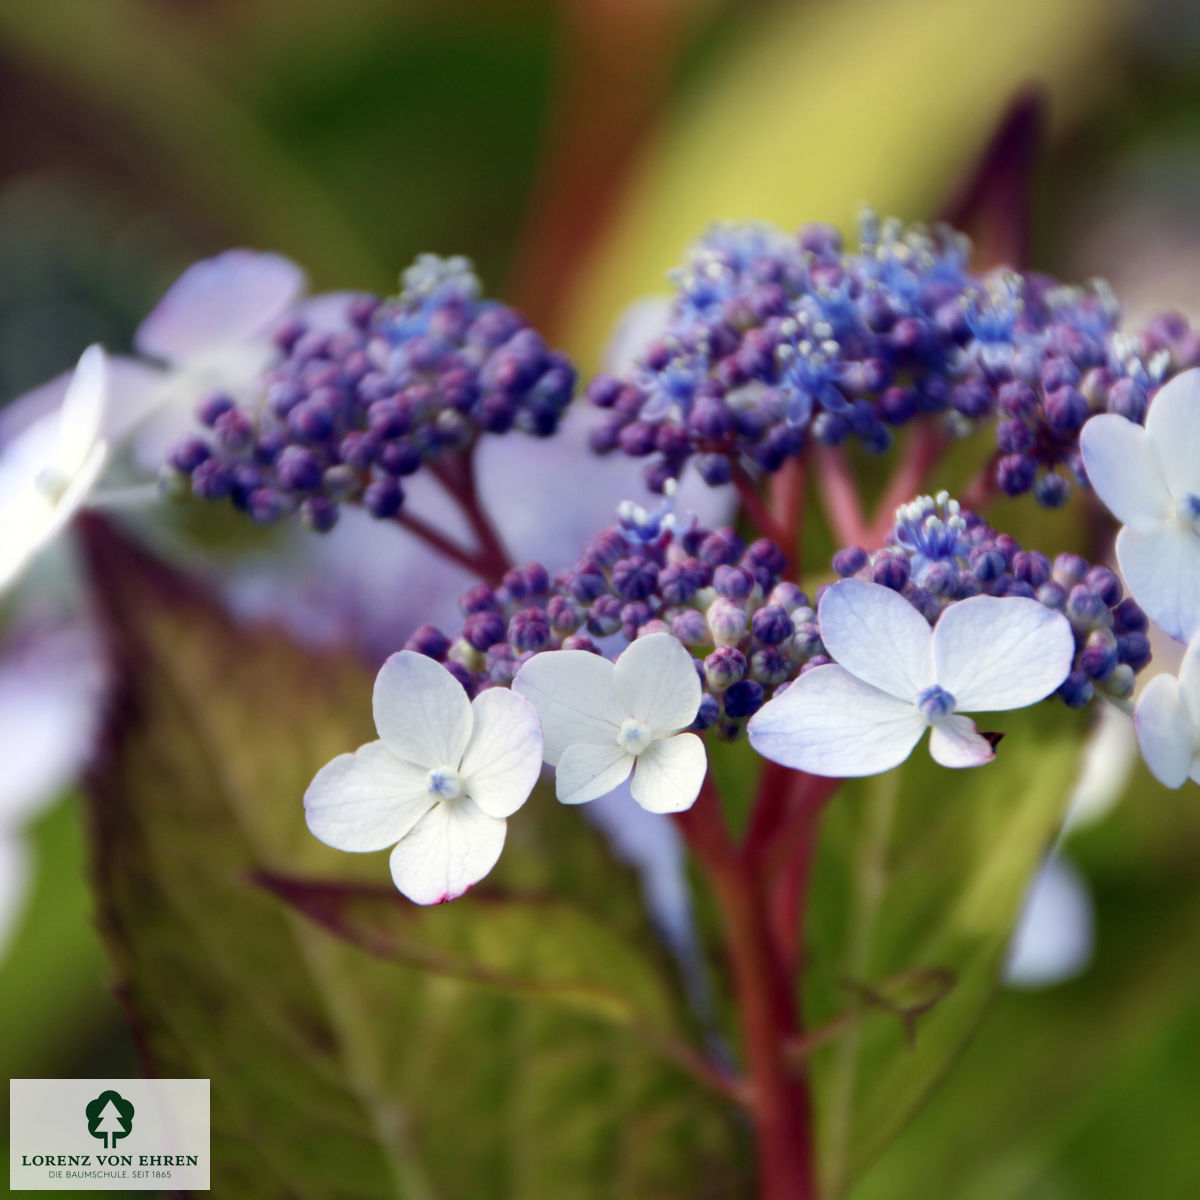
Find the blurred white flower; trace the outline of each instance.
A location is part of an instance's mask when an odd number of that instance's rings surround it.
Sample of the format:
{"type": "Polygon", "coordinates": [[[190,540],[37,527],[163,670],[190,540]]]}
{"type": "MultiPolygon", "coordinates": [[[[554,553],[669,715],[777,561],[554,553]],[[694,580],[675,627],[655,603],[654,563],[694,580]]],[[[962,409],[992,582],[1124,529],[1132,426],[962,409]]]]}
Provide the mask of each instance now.
{"type": "Polygon", "coordinates": [[[462,686],[444,667],[421,655],[405,650],[389,658],[379,673],[374,690],[374,716],[380,740],[335,758],[317,773],[304,797],[308,827],[317,838],[336,849],[358,852],[394,847],[389,864],[397,889],[417,903],[430,905],[457,897],[492,870],[504,845],[507,818],[524,804],[540,774],[543,744],[534,709],[520,697],[504,689],[487,690],[470,702],[462,686]]]}
{"type": "Polygon", "coordinates": [[[41,415],[0,449],[0,589],[10,585],[37,554],[67,524],[97,482],[108,453],[108,444],[102,433],[108,393],[107,359],[99,345],[85,350],[67,388],[60,409],[41,415]]]}
{"type": "Polygon", "coordinates": [[[518,672],[512,689],[532,702],[542,723],[546,761],[556,767],[556,792],[562,803],[581,804],[611,792],[632,775],[631,795],[643,808],[656,813],[680,812],[694,804],[706,773],[707,761],[702,739],[683,730],[694,721],[701,701],[701,688],[693,656],[669,634],[653,634],[629,644],[615,663],[599,655],[579,650],[550,651],[535,655],[518,672]]]}
{"type": "Polygon", "coordinates": [[[1167,787],[1179,788],[1189,779],[1200,784],[1200,630],[1188,646],[1177,677],[1166,673],[1155,676],[1142,691],[1136,708],[1134,722],[1142,755],[1152,774],[1167,787]]]}
{"type": "Polygon", "coordinates": [[[1148,616],[1171,636],[1185,642],[1200,628],[1200,368],[1177,375],[1154,396],[1143,428],[1116,414],[1101,414],[1088,421],[1081,434],[1080,447],[1091,484],[1102,501],[1124,525],[1116,540],[1117,558],[1131,594],[1148,616]]]}
{"type": "Polygon", "coordinates": [[[1063,983],[1081,974],[1092,958],[1094,942],[1094,918],[1092,902],[1086,885],[1076,869],[1056,853],[1043,863],[1026,896],[1020,918],[1010,946],[1005,971],[1005,983],[1014,988],[1043,988],[1063,983]]]}
{"type": "Polygon", "coordinates": [[[747,726],[751,743],[762,756],[792,768],[830,777],[854,777],[885,772],[906,760],[927,728],[931,728],[930,753],[940,765],[957,768],[976,766],[993,760],[993,747],[962,712],[1001,711],[1029,706],[1053,692],[1066,677],[1074,654],[1074,638],[1066,618],[1031,599],[976,596],[950,605],[933,628],[905,598],[888,587],[848,578],[826,589],[818,609],[821,638],[835,663],[808,671],[753,716],[747,726]]]}

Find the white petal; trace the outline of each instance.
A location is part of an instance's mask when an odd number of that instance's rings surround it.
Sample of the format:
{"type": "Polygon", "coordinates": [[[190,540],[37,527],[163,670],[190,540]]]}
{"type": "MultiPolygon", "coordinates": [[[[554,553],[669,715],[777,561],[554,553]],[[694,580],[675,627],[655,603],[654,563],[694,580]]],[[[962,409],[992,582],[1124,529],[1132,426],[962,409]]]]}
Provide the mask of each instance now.
{"type": "Polygon", "coordinates": [[[1191,369],[1177,376],[1159,390],[1151,402],[1146,419],[1146,430],[1152,450],[1159,463],[1168,488],[1177,501],[1188,494],[1200,495],[1200,369],[1191,369]]]}
{"type": "Polygon", "coordinates": [[[135,346],[140,352],[177,365],[200,359],[233,344],[264,335],[299,297],[305,286],[304,272],[293,262],[277,254],[235,249],[193,264],[171,286],[135,334],[135,346]]]}
{"type": "Polygon", "coordinates": [[[642,808],[654,813],[674,813],[690,808],[697,798],[707,770],[707,758],[703,741],[693,733],[682,733],[656,741],[638,757],[634,769],[631,790],[634,798],[642,808]]]}
{"type": "Polygon", "coordinates": [[[1159,675],[1152,679],[1143,691],[1136,708],[1134,721],[1142,756],[1153,775],[1167,787],[1178,788],[1187,780],[1197,751],[1195,731],[1182,696],[1178,680],[1171,675],[1159,675]]]}
{"type": "Polygon", "coordinates": [[[831,657],[853,675],[894,697],[909,701],[935,680],[930,649],[932,634],[928,623],[907,600],[890,588],[854,579],[845,579],[831,586],[822,596],[818,614],[821,637],[831,657]]]}
{"type": "Polygon", "coordinates": [[[1123,524],[1145,529],[1152,528],[1173,511],[1173,504],[1157,460],[1152,451],[1145,429],[1116,414],[1103,414],[1092,418],[1085,424],[1080,437],[1080,446],[1089,480],[1100,499],[1123,524]]]}
{"type": "Polygon", "coordinates": [[[947,768],[968,768],[983,765],[993,760],[995,756],[991,743],[979,733],[974,723],[970,718],[960,715],[950,715],[933,724],[930,742],[930,752],[935,761],[947,768]]]}
{"type": "Polygon", "coordinates": [[[637,639],[624,650],[615,663],[614,680],[617,695],[632,716],[658,733],[679,731],[690,725],[695,718],[701,701],[702,693],[695,659],[674,637],[664,632],[637,639]]]}
{"type": "Polygon", "coordinates": [[[612,740],[607,743],[575,742],[564,750],[556,767],[556,794],[559,801],[566,804],[586,803],[607,794],[626,780],[634,768],[635,759],[612,740]]]}
{"type": "Polygon", "coordinates": [[[1094,919],[1092,901],[1085,882],[1072,866],[1057,856],[1051,856],[1043,864],[1026,895],[1021,915],[1010,946],[1004,979],[1008,986],[1023,988],[1049,987],[1074,978],[1088,965],[1092,956],[1094,940],[1094,919]]]}
{"type": "Polygon", "coordinates": [[[458,769],[471,734],[474,720],[470,702],[461,684],[443,666],[426,656],[410,651],[402,651],[390,656],[381,669],[374,685],[373,708],[376,726],[382,740],[393,754],[428,770],[446,766],[458,769]]]}
{"type": "Polygon", "coordinates": [[[390,858],[391,873],[397,888],[417,904],[436,904],[458,897],[490,872],[500,856],[506,835],[506,822],[483,813],[468,797],[449,804],[439,803],[422,818],[411,832],[397,844],[390,858]]]}
{"type": "Polygon", "coordinates": [[[474,726],[460,769],[470,796],[485,814],[504,819],[522,806],[538,780],[543,760],[543,740],[536,712],[528,701],[506,689],[494,688],[479,694],[472,703],[474,726]]]}
{"type": "Polygon", "coordinates": [[[1188,641],[1200,628],[1200,535],[1174,521],[1170,521],[1149,532],[1142,532],[1128,527],[1121,529],[1116,541],[1117,560],[1130,592],[1149,618],[1175,640],[1188,641]]]}
{"type": "Polygon", "coordinates": [[[109,441],[119,442],[128,437],[164,404],[170,397],[169,373],[162,369],[126,356],[109,356],[107,361],[109,385],[102,432],[109,441]]]}
{"type": "Polygon", "coordinates": [[[1178,673],[1181,696],[1186,706],[1194,728],[1200,731],[1200,633],[1196,633],[1191,640],[1183,657],[1178,673]]]}
{"type": "Polygon", "coordinates": [[[927,726],[913,705],[865,683],[838,665],[818,667],[797,678],[783,695],[768,702],[748,723],[749,742],[762,756],[789,767],[828,777],[847,778],[881,773],[906,760],[927,726]]]}
{"type": "Polygon", "coordinates": [[[108,393],[108,367],[105,353],[99,345],[93,345],[84,351],[68,386],[60,412],[57,445],[54,466],[65,475],[73,475],[89,458],[100,437],[108,393]]]}
{"type": "Polygon", "coordinates": [[[950,605],[940,616],[933,634],[933,654],[938,685],[955,697],[957,711],[1001,711],[1025,707],[1050,695],[1069,674],[1075,649],[1073,632],[1066,618],[1036,601],[1020,597],[976,596],[950,605]]]}
{"type": "Polygon", "coordinates": [[[381,741],[365,745],[352,754],[341,754],[319,770],[304,795],[307,825],[317,839],[339,850],[359,852],[383,849],[402,839],[437,800],[427,789],[427,772],[392,755],[381,741]]]}
{"type": "Polygon", "coordinates": [[[615,687],[613,663],[595,654],[577,649],[537,654],[522,666],[511,687],[535,706],[542,725],[545,761],[556,766],[567,747],[576,743],[615,744],[616,730],[630,714],[618,699],[615,687]]]}

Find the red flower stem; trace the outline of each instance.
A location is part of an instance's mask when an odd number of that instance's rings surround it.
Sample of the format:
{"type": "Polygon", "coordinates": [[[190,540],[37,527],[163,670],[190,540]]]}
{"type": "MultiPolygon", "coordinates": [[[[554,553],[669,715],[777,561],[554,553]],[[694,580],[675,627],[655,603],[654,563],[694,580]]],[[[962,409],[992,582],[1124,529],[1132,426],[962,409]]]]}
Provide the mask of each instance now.
{"type": "Polygon", "coordinates": [[[812,1103],[806,1074],[788,1061],[787,1049],[801,1033],[790,969],[775,955],[763,889],[758,874],[743,861],[730,839],[714,785],[707,779],[694,807],[677,818],[691,848],[707,872],[722,912],[728,953],[733,972],[755,1128],[760,1200],[816,1200],[816,1179],[812,1103]]]}
{"type": "Polygon", "coordinates": [[[495,564],[463,547],[449,538],[428,522],[415,514],[401,510],[393,519],[395,523],[403,527],[444,557],[491,584],[498,584],[505,568],[501,568],[497,573],[495,564]]]}
{"type": "Polygon", "coordinates": [[[790,565],[792,559],[792,550],[785,527],[779,523],[761,496],[755,483],[742,467],[736,465],[733,470],[733,481],[743,508],[753,523],[760,535],[775,543],[786,554],[790,565]]]}
{"type": "Polygon", "coordinates": [[[841,546],[866,546],[870,539],[871,533],[864,515],[858,490],[842,451],[837,448],[821,446],[816,448],[816,456],[822,505],[831,529],[841,546]]]}
{"type": "Polygon", "coordinates": [[[473,569],[491,584],[498,584],[506,571],[514,564],[497,531],[480,503],[475,475],[475,444],[456,455],[429,463],[430,472],[448,494],[455,500],[475,535],[479,548],[473,569]]]}
{"type": "Polygon", "coordinates": [[[1000,455],[995,455],[988,462],[981,473],[964,489],[959,498],[962,508],[979,513],[999,496],[999,488],[996,478],[996,465],[1000,455]]]}
{"type": "Polygon", "coordinates": [[[884,537],[894,524],[895,511],[901,505],[910,501],[924,490],[929,474],[941,459],[950,443],[948,438],[943,432],[927,421],[921,421],[914,429],[902,459],[893,474],[876,508],[869,544],[864,544],[865,549],[872,550],[882,546],[884,537]]]}
{"type": "Polygon", "coordinates": [[[769,491],[770,509],[777,525],[782,530],[783,542],[779,544],[791,561],[800,564],[803,558],[802,551],[806,465],[803,456],[793,456],[771,478],[769,491]]]}

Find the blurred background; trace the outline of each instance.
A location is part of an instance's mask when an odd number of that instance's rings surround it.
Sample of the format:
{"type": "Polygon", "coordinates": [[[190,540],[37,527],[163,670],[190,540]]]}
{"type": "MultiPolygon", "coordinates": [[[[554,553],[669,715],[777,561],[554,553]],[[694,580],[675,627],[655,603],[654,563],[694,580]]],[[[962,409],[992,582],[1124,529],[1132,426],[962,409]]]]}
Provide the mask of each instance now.
{"type": "MultiPolygon", "coordinates": [[[[1069,281],[1106,276],[1134,319],[1174,307],[1200,320],[1200,9],[1184,0],[738,0],[45,0],[0,4],[0,397],[10,400],[69,366],[92,340],[121,351],[166,285],[191,261],[233,245],[279,250],[306,266],[315,288],[394,289],[399,271],[420,251],[470,255],[491,293],[517,305],[590,370],[625,305],[663,285],[689,240],[713,219],[826,220],[852,232],[861,204],[911,220],[934,217],[975,160],[1013,95],[1032,84],[1049,99],[1047,139],[1033,178],[1032,264],[1069,281]]],[[[996,1198],[1192,1197],[1200,1193],[1200,1085],[1200,806],[1195,789],[1167,794],[1119,766],[1120,753],[1102,772],[1112,810],[1071,835],[1065,853],[1087,882],[1096,928],[1090,960],[1069,982],[1005,991],[956,1072],[855,1195],[996,1198]]],[[[0,871],[25,878],[0,948],[0,1054],[11,1076],[133,1075],[138,1069],[90,922],[80,802],[73,793],[10,820],[0,839],[0,871]]]]}

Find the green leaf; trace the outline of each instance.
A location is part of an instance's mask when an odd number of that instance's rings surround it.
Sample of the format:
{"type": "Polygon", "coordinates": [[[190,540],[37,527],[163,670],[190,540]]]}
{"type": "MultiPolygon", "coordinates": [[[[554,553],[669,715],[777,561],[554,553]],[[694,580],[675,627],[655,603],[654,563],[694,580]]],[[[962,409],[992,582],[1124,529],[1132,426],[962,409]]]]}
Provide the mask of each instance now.
{"type": "Polygon", "coordinates": [[[443,959],[455,955],[455,972],[422,970],[379,959],[288,910],[253,880],[257,874],[354,881],[365,907],[380,916],[380,895],[357,880],[386,880],[385,855],[339,855],[309,837],[299,798],[320,764],[372,737],[370,673],[354,661],[305,652],[277,633],[236,626],[201,592],[91,518],[83,523],[90,572],[121,679],[104,760],[92,783],[100,924],[147,1061],[157,1073],[213,1079],[214,1192],[225,1195],[371,1198],[564,1195],[685,1197],[714,1180],[732,1186],[744,1169],[743,1134],[725,1106],[628,1030],[633,1017],[660,1032],[681,1005],[648,936],[631,880],[609,862],[593,832],[574,814],[536,798],[512,821],[498,886],[562,897],[534,923],[538,902],[511,908],[471,896],[386,930],[395,939],[418,927],[443,959]],[[554,958],[575,962],[589,986],[604,969],[608,1016],[624,1005],[622,1023],[596,1019],[594,1003],[544,1004],[477,979],[501,967],[568,976],[554,958]],[[576,912],[579,894],[604,903],[605,920],[576,912]]]}
{"type": "Polygon", "coordinates": [[[1076,770],[1086,719],[1054,701],[1033,708],[980,723],[1007,731],[992,766],[954,773],[937,766],[920,746],[906,765],[884,776],[848,783],[832,800],[824,818],[809,909],[810,968],[806,978],[806,1006],[812,1025],[835,1020],[851,1001],[867,999],[879,1010],[900,1010],[905,1019],[854,1021],[841,1036],[814,1050],[811,1060],[818,1092],[822,1167],[827,1195],[840,1196],[898,1135],[965,1046],[994,994],[1006,949],[1027,885],[1058,830],[1076,770]]]}

